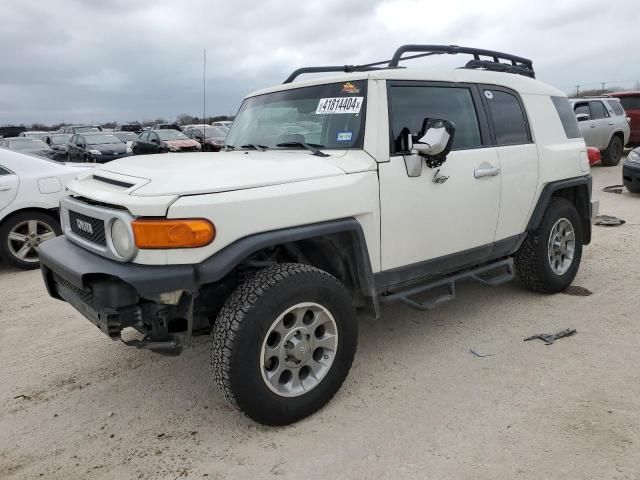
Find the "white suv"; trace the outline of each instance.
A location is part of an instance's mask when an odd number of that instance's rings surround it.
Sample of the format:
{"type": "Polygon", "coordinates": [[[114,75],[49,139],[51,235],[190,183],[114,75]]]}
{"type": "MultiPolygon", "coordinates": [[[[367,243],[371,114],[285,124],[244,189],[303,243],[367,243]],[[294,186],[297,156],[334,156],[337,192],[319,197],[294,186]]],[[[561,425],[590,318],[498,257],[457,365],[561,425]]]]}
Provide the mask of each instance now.
{"type": "Polygon", "coordinates": [[[67,301],[114,340],[138,333],[142,338],[125,340],[128,345],[177,354],[193,332],[211,329],[211,362],[214,379],[230,402],[258,422],[273,425],[291,423],[318,410],[338,391],[350,368],[357,345],[357,310],[380,316],[383,305],[397,301],[425,311],[454,298],[456,282],[470,278],[492,286],[510,280],[516,271],[527,288],[552,294],[568,287],[579,268],[583,246],[591,240],[591,181],[586,147],[568,100],[563,92],[535,80],[531,61],[508,54],[453,46],[402,46],[385,65],[304,68],[293,73],[284,84],[250,94],[243,100],[222,153],[148,156],[107,163],[71,183],[60,207],[65,236],[41,246],[42,272],[51,296],[67,301]],[[417,69],[397,67],[407,51],[414,55],[470,54],[475,57],[461,69],[417,69]],[[301,73],[339,72],[336,76],[293,82],[301,73]]]}
{"type": "Polygon", "coordinates": [[[618,166],[623,153],[623,148],[629,140],[630,134],[629,120],[618,98],[606,98],[596,97],[591,98],[570,99],[570,101],[579,123],[580,130],[587,146],[598,148],[602,153],[601,164],[605,166],[618,166]]]}

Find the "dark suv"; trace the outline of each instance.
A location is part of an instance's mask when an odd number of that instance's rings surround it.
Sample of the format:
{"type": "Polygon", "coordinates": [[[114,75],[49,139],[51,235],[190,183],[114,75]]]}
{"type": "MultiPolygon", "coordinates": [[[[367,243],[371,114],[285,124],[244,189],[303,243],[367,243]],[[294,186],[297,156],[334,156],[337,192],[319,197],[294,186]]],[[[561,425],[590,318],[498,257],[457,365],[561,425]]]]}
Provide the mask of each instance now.
{"type": "Polygon", "coordinates": [[[141,133],[143,129],[142,125],[138,123],[129,123],[131,124],[126,124],[116,125],[114,129],[114,132],[120,132],[118,131],[126,132],[141,133]]]}

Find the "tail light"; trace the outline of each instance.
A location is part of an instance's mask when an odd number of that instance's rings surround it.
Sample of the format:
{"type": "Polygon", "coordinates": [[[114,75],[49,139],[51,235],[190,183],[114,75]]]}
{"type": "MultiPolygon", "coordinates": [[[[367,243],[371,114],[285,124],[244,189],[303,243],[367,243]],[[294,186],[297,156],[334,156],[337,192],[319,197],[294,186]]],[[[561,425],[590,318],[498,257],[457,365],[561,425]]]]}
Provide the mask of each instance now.
{"type": "Polygon", "coordinates": [[[626,116],[626,119],[629,125],[631,124],[631,118],[630,116],[626,116]]]}
{"type": "Polygon", "coordinates": [[[590,166],[594,165],[601,162],[601,154],[599,149],[594,147],[587,147],[587,151],[589,163],[590,166]]]}

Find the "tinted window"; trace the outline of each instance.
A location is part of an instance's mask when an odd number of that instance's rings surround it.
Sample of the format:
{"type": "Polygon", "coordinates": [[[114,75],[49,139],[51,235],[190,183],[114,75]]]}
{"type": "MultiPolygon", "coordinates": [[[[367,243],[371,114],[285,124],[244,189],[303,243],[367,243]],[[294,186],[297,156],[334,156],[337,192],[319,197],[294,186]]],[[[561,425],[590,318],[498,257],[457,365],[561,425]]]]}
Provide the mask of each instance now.
{"type": "Polygon", "coordinates": [[[591,120],[601,119],[605,118],[607,115],[603,104],[599,101],[590,101],[589,104],[591,112],[591,120]]]}
{"type": "Polygon", "coordinates": [[[559,116],[567,138],[579,138],[581,135],[577,121],[567,98],[563,97],[550,97],[553,103],[559,116]]]}
{"type": "Polygon", "coordinates": [[[624,110],[619,102],[615,100],[608,100],[607,102],[616,115],[620,116],[625,114],[624,110]]]}
{"type": "Polygon", "coordinates": [[[408,129],[412,134],[417,135],[421,129],[425,118],[436,118],[449,120],[455,125],[456,129],[452,147],[453,150],[481,147],[482,143],[477,116],[470,90],[465,88],[421,86],[394,86],[390,88],[391,114],[391,133],[394,140],[392,147],[392,153],[401,151],[400,142],[402,138],[404,129],[408,129]]]}
{"type": "Polygon", "coordinates": [[[626,110],[640,110],[640,95],[638,96],[628,96],[620,97],[620,102],[622,106],[626,110]]]}
{"type": "Polygon", "coordinates": [[[13,173],[8,170],[0,166],[0,176],[6,175],[10,175],[13,173]]]}
{"type": "Polygon", "coordinates": [[[530,139],[524,113],[517,98],[513,95],[505,92],[494,90],[485,90],[485,97],[488,103],[491,116],[494,127],[497,145],[507,145],[529,143],[530,139]]]}

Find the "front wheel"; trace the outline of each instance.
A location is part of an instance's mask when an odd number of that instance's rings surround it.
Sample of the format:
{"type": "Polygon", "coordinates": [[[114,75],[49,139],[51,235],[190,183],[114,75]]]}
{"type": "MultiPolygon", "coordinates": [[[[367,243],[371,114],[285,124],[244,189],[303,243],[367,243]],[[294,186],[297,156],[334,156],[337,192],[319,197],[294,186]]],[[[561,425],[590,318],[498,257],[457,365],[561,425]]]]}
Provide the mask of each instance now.
{"type": "Polygon", "coordinates": [[[43,212],[33,211],[26,211],[10,217],[0,225],[0,255],[8,262],[21,269],[34,269],[39,267],[38,248],[43,242],[61,234],[61,230],[57,219],[53,216],[43,212]]]}
{"type": "Polygon", "coordinates": [[[515,266],[521,280],[528,289],[539,292],[548,293],[556,293],[567,288],[576,276],[580,264],[583,244],[581,221],[575,206],[564,198],[554,197],[550,202],[537,229],[528,233],[527,237],[514,257],[515,266]]]}
{"type": "Polygon", "coordinates": [[[347,375],[353,360],[357,343],[357,322],[349,293],[337,279],[322,270],[303,264],[279,264],[261,270],[237,288],[227,301],[217,317],[212,334],[211,347],[211,362],[214,379],[230,403],[254,420],[265,425],[285,425],[311,415],[327,403],[339,389],[347,375]]]}

